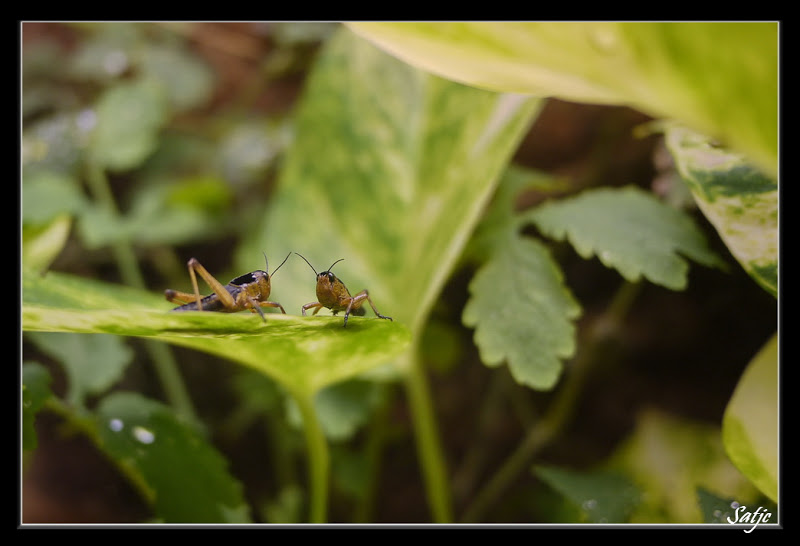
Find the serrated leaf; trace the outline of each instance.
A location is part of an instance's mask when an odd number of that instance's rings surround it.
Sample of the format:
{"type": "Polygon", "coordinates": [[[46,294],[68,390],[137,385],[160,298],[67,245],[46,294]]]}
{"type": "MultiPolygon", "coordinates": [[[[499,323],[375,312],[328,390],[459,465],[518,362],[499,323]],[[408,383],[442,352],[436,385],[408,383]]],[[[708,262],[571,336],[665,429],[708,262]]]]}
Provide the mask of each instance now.
{"type": "Polygon", "coordinates": [[[628,105],[659,118],[675,119],[726,142],[745,153],[770,173],[777,174],[778,130],[778,22],[698,22],[361,22],[348,24],[356,32],[405,61],[453,80],[497,90],[557,97],[571,101],[628,105]]]}
{"type": "Polygon", "coordinates": [[[22,445],[24,450],[31,450],[36,448],[37,440],[34,424],[37,413],[52,394],[50,388],[51,376],[45,367],[35,362],[25,362],[22,367],[22,445]]]}
{"type": "Polygon", "coordinates": [[[483,362],[489,366],[496,366],[506,361],[516,382],[541,390],[551,389],[559,378],[562,367],[561,359],[571,357],[575,350],[574,327],[572,322],[580,313],[580,307],[563,284],[563,277],[559,268],[543,245],[534,240],[521,238],[509,233],[509,238],[476,273],[469,285],[470,297],[463,311],[462,319],[465,325],[475,328],[474,338],[483,362]]]}
{"type": "MultiPolygon", "coordinates": [[[[296,135],[288,155],[266,221],[239,250],[240,264],[250,260],[265,248],[286,248],[302,253],[319,272],[341,257],[345,259],[334,270],[352,292],[367,289],[379,310],[418,332],[465,244],[507,160],[538,109],[539,101],[466,87],[424,73],[404,64],[343,28],[327,42],[308,81],[304,97],[296,116],[296,135]]],[[[291,308],[313,301],[315,275],[299,258],[287,263],[281,286],[291,308]]]]}
{"type": "Polygon", "coordinates": [[[653,196],[635,187],[621,189],[607,188],[586,191],[576,197],[548,202],[526,213],[526,217],[536,224],[542,232],[558,240],[568,239],[579,255],[587,259],[596,255],[603,264],[616,270],[629,281],[634,282],[644,277],[652,282],[674,290],[684,289],[687,283],[688,265],[683,255],[705,265],[721,265],[722,261],[708,246],[703,234],[690,218],[680,211],[662,203],[653,196]]]}
{"type": "Polygon", "coordinates": [[[485,260],[491,253],[493,248],[498,244],[503,244],[509,230],[519,230],[521,219],[516,212],[516,202],[523,190],[530,189],[543,193],[554,192],[560,189],[564,191],[563,179],[555,178],[549,174],[522,166],[510,164],[504,172],[491,202],[484,213],[471,238],[465,251],[465,257],[479,263],[485,260]]]}
{"type": "Polygon", "coordinates": [[[726,451],[734,464],[746,476],[769,498],[777,502],[779,474],[778,463],[778,352],[777,335],[774,335],[753,359],[742,376],[726,409],[723,419],[722,436],[726,451]]]}
{"type": "Polygon", "coordinates": [[[190,426],[180,421],[168,407],[134,393],[114,393],[101,401],[96,413],[98,433],[103,450],[131,472],[141,477],[141,485],[154,493],[150,499],[156,516],[166,523],[247,523],[251,520],[241,484],[228,472],[226,460],[190,426]]]}
{"type": "Polygon", "coordinates": [[[579,508],[590,523],[626,523],[633,509],[640,501],[640,491],[632,482],[619,473],[599,470],[599,471],[578,472],[550,466],[538,466],[533,470],[537,476],[563,495],[579,508]]]}
{"type": "Polygon", "coordinates": [[[714,146],[708,138],[683,128],[670,127],[666,135],[666,143],[674,158],[678,170],[690,189],[699,207],[714,226],[730,251],[748,273],[766,290],[777,297],[778,283],[778,183],[762,173],[740,155],[714,146]]]}
{"type": "MultiPolygon", "coordinates": [[[[247,312],[236,314],[201,312],[169,313],[172,306],[161,295],[52,272],[43,277],[25,271],[23,275],[22,324],[24,331],[96,333],[158,338],[164,341],[212,353],[251,367],[269,375],[290,391],[307,397],[326,386],[379,366],[402,352],[410,342],[410,333],[403,324],[369,317],[351,317],[345,330],[342,317],[307,317],[269,312],[265,323],[258,315],[247,312]]],[[[281,301],[278,289],[274,285],[273,300],[281,301]]]]}

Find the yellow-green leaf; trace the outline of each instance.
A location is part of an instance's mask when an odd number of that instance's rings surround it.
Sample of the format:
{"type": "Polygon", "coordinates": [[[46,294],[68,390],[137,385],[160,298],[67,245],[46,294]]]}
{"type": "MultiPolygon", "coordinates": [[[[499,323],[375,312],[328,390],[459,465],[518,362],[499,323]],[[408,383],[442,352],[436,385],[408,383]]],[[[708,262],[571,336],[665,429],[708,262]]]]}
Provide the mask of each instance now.
{"type": "Polygon", "coordinates": [[[777,503],[778,493],[778,353],[777,335],[774,335],[750,363],[742,376],[728,405],[723,420],[722,436],[726,451],[733,462],[765,495],[777,503]]]}
{"type": "MultiPolygon", "coordinates": [[[[24,331],[98,333],[155,338],[171,343],[212,353],[266,373],[290,391],[308,397],[324,387],[377,367],[401,353],[410,341],[409,329],[401,323],[366,317],[351,317],[345,330],[342,317],[303,317],[289,314],[267,313],[265,322],[255,313],[228,314],[208,312],[169,313],[171,306],[162,296],[124,287],[51,272],[42,276],[25,271],[23,278],[22,323],[24,331]]],[[[281,301],[277,289],[272,298],[281,301]]]]}
{"type": "Polygon", "coordinates": [[[777,174],[778,128],[778,22],[739,23],[719,22],[415,22],[363,22],[349,24],[356,32],[409,63],[453,80],[494,90],[556,97],[572,101],[629,105],[655,117],[674,119],[723,141],[747,155],[769,173],[777,174]]]}

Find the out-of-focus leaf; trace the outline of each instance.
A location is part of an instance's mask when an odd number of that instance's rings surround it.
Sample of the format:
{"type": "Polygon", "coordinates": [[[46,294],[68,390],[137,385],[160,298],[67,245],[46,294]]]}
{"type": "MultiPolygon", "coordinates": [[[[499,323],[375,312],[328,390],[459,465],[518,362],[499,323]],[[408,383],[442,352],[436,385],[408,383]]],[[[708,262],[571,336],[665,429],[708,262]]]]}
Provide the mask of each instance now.
{"type": "Polygon", "coordinates": [[[262,182],[267,174],[269,169],[274,167],[276,159],[288,144],[291,136],[287,126],[271,123],[264,119],[256,119],[234,125],[225,135],[220,143],[217,161],[220,170],[230,183],[240,185],[262,182]]]}
{"type": "Polygon", "coordinates": [[[554,192],[565,189],[564,180],[543,172],[517,165],[511,164],[506,169],[491,202],[484,213],[464,252],[465,258],[477,263],[481,263],[489,257],[493,248],[504,243],[510,231],[516,231],[525,223],[525,217],[516,212],[517,199],[524,190],[532,190],[543,193],[554,192]]]}
{"type": "MultiPolygon", "coordinates": [[[[314,401],[315,408],[326,437],[334,441],[341,441],[350,438],[364,423],[368,421],[374,409],[381,399],[381,386],[369,381],[352,380],[330,386],[317,394],[314,401]]],[[[302,426],[302,417],[294,404],[291,404],[289,414],[291,419],[297,426],[302,426]]]]}
{"type": "Polygon", "coordinates": [[[203,238],[212,238],[220,232],[220,217],[216,212],[223,210],[225,205],[230,199],[230,193],[215,179],[195,179],[196,184],[188,183],[178,188],[162,185],[156,185],[141,188],[135,195],[129,211],[122,218],[103,207],[93,206],[85,209],[80,222],[80,231],[84,243],[90,248],[97,248],[120,241],[130,241],[143,245],[178,244],[203,238]]]}
{"type": "Polygon", "coordinates": [[[32,271],[43,272],[47,269],[63,248],[67,240],[72,223],[71,218],[67,215],[62,215],[53,219],[49,224],[42,226],[23,226],[22,233],[22,266],[32,271]]]}
{"type": "MultiPolygon", "coordinates": [[[[154,338],[218,355],[266,373],[290,391],[309,397],[320,389],[377,367],[400,354],[409,345],[410,333],[403,324],[369,317],[351,317],[345,329],[342,317],[303,317],[265,311],[267,321],[263,322],[258,315],[247,312],[232,314],[205,312],[170,313],[171,305],[160,295],[51,272],[43,277],[25,271],[23,275],[22,326],[25,331],[100,333],[154,338]]],[[[270,299],[281,302],[280,294],[276,289],[270,299]]]]}
{"type": "Polygon", "coordinates": [[[213,90],[214,81],[213,74],[207,65],[197,57],[185,49],[169,44],[149,44],[142,49],[137,57],[137,63],[143,73],[159,83],[164,89],[172,111],[181,111],[200,106],[207,101],[213,90]]]}
{"type": "Polygon", "coordinates": [[[702,487],[697,490],[698,503],[703,515],[703,523],[724,523],[728,524],[727,518],[735,518],[735,511],[731,505],[736,500],[721,498],[702,487]]]}
{"type": "Polygon", "coordinates": [[[114,85],[108,88],[100,98],[96,108],[96,123],[90,139],[90,151],[93,159],[103,166],[111,170],[120,171],[137,167],[155,148],[158,141],[158,133],[167,116],[167,103],[163,87],[148,78],[114,85]]]}
{"type": "Polygon", "coordinates": [[[151,491],[150,499],[156,517],[167,523],[249,523],[250,515],[241,484],[229,473],[226,460],[189,425],[181,421],[168,407],[134,393],[116,393],[102,399],[96,413],[97,427],[102,449],[127,470],[146,491],[151,491]]]}
{"type": "Polygon", "coordinates": [[[719,22],[577,22],[361,22],[349,24],[352,29],[405,61],[448,78],[489,89],[555,97],[580,102],[630,105],[655,117],[676,120],[723,141],[742,152],[774,176],[777,172],[778,132],[778,22],[739,23],[719,22]]]}
{"type": "MultiPolygon", "coordinates": [[[[87,139],[88,130],[94,122],[94,115],[85,110],[77,113],[69,112],[60,112],[25,126],[22,141],[22,154],[23,180],[27,182],[33,179],[32,173],[40,171],[52,174],[48,176],[73,177],[77,174],[82,156],[82,149],[87,139]]],[[[23,90],[23,102],[28,91],[23,90]]]]}
{"type": "Polygon", "coordinates": [[[614,268],[629,281],[637,281],[643,276],[652,282],[674,290],[684,289],[687,282],[688,264],[681,254],[707,266],[722,265],[722,261],[708,246],[703,234],[690,218],[680,211],[662,203],[653,196],[634,187],[619,189],[605,188],[586,191],[576,197],[546,203],[531,210],[527,215],[544,233],[558,240],[568,239],[581,257],[588,258],[595,254],[605,266],[614,268]]]}
{"type": "Polygon", "coordinates": [[[469,285],[470,297],[463,311],[462,319],[465,325],[475,328],[474,340],[480,351],[481,359],[486,365],[495,366],[507,361],[511,372],[517,382],[541,390],[551,389],[557,381],[562,369],[561,359],[571,356],[575,351],[574,326],[572,322],[580,313],[580,307],[563,284],[563,275],[543,245],[537,241],[518,237],[510,232],[506,239],[476,273],[469,285]]]}
{"type": "Polygon", "coordinates": [[[68,333],[27,333],[28,339],[32,340],[41,350],[59,362],[64,366],[68,380],[68,390],[66,398],[73,406],[82,407],[86,396],[104,392],[120,379],[133,356],[132,350],[126,346],[121,338],[105,335],[84,335],[68,333]]]}
{"type": "Polygon", "coordinates": [[[714,146],[709,139],[683,128],[672,127],[667,130],[667,144],[674,157],[678,170],[690,189],[698,205],[708,219],[715,227],[730,251],[743,267],[763,288],[777,297],[778,283],[778,183],[757,169],[742,156],[714,146]]]}
{"type": "Polygon", "coordinates": [[[45,367],[35,362],[25,362],[22,368],[22,441],[23,449],[28,450],[36,449],[37,439],[34,424],[37,413],[52,394],[50,388],[51,376],[45,367]]]}
{"type": "Polygon", "coordinates": [[[23,223],[41,224],[50,221],[57,216],[64,213],[73,214],[79,213],[86,205],[86,199],[78,188],[77,182],[69,175],[47,171],[34,171],[31,175],[24,176],[22,187],[22,219],[23,223]]]}
{"type": "Polygon", "coordinates": [[[630,523],[700,523],[703,519],[700,507],[691,500],[696,498],[695,491],[701,487],[718,495],[737,499],[741,503],[747,504],[757,497],[757,492],[747,479],[732,465],[724,453],[719,428],[701,423],[678,419],[653,410],[646,410],[639,417],[635,431],[623,443],[605,467],[621,472],[630,477],[642,492],[642,503],[636,508],[630,523]]]}
{"type": "Polygon", "coordinates": [[[537,476],[563,495],[579,508],[589,522],[596,523],[626,523],[635,506],[640,502],[640,492],[636,486],[621,474],[605,471],[577,472],[549,466],[538,466],[533,470],[537,476]]]}
{"type": "Polygon", "coordinates": [[[120,76],[134,64],[132,52],[145,42],[142,35],[143,25],[110,22],[112,23],[91,23],[84,25],[84,38],[80,40],[74,53],[68,56],[65,63],[70,77],[80,80],[84,80],[107,84],[120,76]]]}
{"type": "Polygon", "coordinates": [[[723,420],[722,436],[726,451],[734,464],[746,476],[769,498],[777,502],[779,476],[778,463],[778,348],[776,333],[750,363],[742,376],[728,405],[723,420]]]}

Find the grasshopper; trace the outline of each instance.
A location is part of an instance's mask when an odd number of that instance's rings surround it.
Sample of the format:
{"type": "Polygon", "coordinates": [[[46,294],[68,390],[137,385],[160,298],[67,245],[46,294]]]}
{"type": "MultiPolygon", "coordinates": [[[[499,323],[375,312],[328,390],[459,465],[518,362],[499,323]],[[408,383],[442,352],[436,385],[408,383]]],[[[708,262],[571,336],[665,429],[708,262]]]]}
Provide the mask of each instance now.
{"type": "Polygon", "coordinates": [[[335,316],[339,311],[345,311],[344,318],[344,327],[346,327],[350,314],[361,316],[365,315],[366,311],[362,306],[365,300],[369,303],[378,318],[392,320],[391,317],[380,314],[370,297],[366,288],[354,296],[351,295],[344,283],[331,272],[332,267],[344,259],[336,260],[326,271],[318,273],[302,255],[296,253],[309,265],[316,275],[316,294],[318,301],[302,305],[302,315],[305,316],[308,309],[314,308],[313,316],[323,307],[330,309],[335,316]]]}
{"type": "MultiPolygon", "coordinates": [[[[171,310],[179,312],[196,310],[231,313],[248,309],[259,314],[264,322],[266,320],[261,307],[268,307],[279,308],[284,315],[285,311],[281,304],[267,300],[271,291],[271,276],[268,272],[268,260],[264,254],[267,271],[257,270],[238,276],[225,285],[221,283],[208,272],[195,258],[191,258],[187,263],[194,294],[167,289],[165,295],[167,301],[184,303],[171,310]],[[200,275],[213,290],[212,294],[201,297],[198,286],[196,274],[200,275]]],[[[287,260],[292,253],[289,253],[282,263],[273,272],[273,276],[287,260]]]]}

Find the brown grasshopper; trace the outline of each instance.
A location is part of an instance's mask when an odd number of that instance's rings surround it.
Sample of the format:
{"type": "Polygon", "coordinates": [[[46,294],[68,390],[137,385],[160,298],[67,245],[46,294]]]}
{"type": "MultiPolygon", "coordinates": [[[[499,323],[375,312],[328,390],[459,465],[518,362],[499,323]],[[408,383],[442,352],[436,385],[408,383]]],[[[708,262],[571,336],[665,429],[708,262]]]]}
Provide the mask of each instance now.
{"type": "MultiPolygon", "coordinates": [[[[280,308],[281,312],[285,314],[284,308],[277,302],[267,301],[271,291],[271,276],[268,272],[268,260],[264,254],[267,271],[259,270],[244,274],[231,280],[227,285],[223,285],[206,270],[196,258],[191,258],[187,264],[194,292],[193,294],[168,289],[164,292],[166,299],[171,302],[179,302],[184,304],[172,309],[179,312],[196,310],[231,313],[248,309],[259,314],[264,322],[266,320],[261,307],[267,307],[280,308]],[[212,294],[201,297],[197,282],[196,273],[200,275],[213,290],[212,294]]],[[[288,259],[290,252],[282,263],[272,272],[273,276],[288,259]]]]}
{"type": "Polygon", "coordinates": [[[331,272],[332,267],[342,259],[336,261],[325,271],[318,273],[302,255],[296,253],[309,265],[316,275],[316,294],[318,301],[302,305],[302,315],[305,316],[308,309],[314,308],[313,316],[323,307],[330,309],[335,316],[339,311],[345,311],[344,318],[344,327],[346,327],[350,314],[361,316],[365,315],[366,311],[362,306],[365,300],[369,303],[378,318],[392,320],[391,317],[380,314],[366,289],[352,297],[344,283],[331,272]]]}

